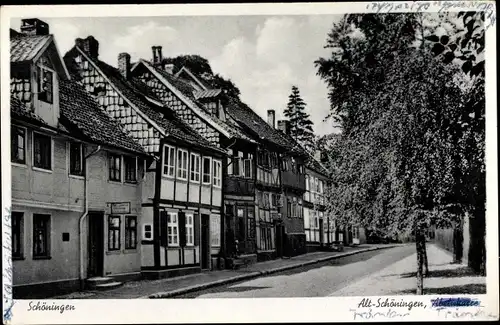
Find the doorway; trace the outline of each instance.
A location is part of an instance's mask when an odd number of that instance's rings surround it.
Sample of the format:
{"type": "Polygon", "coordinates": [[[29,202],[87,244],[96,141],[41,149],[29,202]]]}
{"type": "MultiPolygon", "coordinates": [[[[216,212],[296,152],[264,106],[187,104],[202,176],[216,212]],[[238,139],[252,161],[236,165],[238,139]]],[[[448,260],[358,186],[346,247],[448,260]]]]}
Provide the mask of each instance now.
{"type": "Polygon", "coordinates": [[[88,277],[103,276],[104,242],[104,212],[90,212],[88,216],[89,220],[88,248],[88,277]]]}
{"type": "Polygon", "coordinates": [[[209,215],[205,214],[201,214],[201,269],[209,269],[210,265],[209,263],[210,253],[210,245],[209,240],[210,236],[209,221],[209,215]]]}
{"type": "Polygon", "coordinates": [[[276,248],[276,256],[277,258],[281,258],[285,255],[284,248],[284,243],[285,237],[284,232],[285,234],[283,223],[279,222],[275,222],[275,230],[276,234],[275,238],[276,244],[275,242],[276,248]]]}

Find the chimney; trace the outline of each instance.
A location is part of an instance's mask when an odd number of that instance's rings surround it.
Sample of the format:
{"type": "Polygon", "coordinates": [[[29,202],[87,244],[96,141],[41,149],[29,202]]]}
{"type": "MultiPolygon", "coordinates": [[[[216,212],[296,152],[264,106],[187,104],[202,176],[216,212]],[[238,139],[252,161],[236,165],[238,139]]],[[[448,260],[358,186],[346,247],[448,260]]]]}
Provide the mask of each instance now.
{"type": "Polygon", "coordinates": [[[273,110],[268,110],[267,113],[267,119],[268,123],[272,128],[276,128],[275,123],[275,111],[273,110]]]}
{"type": "Polygon", "coordinates": [[[21,25],[20,30],[21,28],[21,32],[27,35],[49,35],[49,25],[46,23],[36,18],[32,18],[30,19],[23,19],[21,25]]]}
{"type": "Polygon", "coordinates": [[[75,45],[85,52],[89,56],[94,59],[98,59],[99,49],[99,44],[97,40],[92,36],[89,36],[85,39],[77,38],[75,42],[75,45]]]}
{"type": "Polygon", "coordinates": [[[287,120],[281,120],[277,122],[278,126],[278,129],[282,132],[288,135],[289,135],[289,121],[287,120]]]}
{"type": "Polygon", "coordinates": [[[167,73],[172,74],[173,74],[174,66],[174,64],[170,63],[169,64],[165,64],[164,69],[167,73]]]}
{"type": "Polygon", "coordinates": [[[130,73],[130,55],[127,53],[120,53],[118,56],[118,69],[122,75],[125,79],[129,79],[130,73]]]}
{"type": "Polygon", "coordinates": [[[153,58],[153,64],[155,65],[159,65],[161,64],[163,59],[162,54],[162,46],[152,46],[153,58]]]}

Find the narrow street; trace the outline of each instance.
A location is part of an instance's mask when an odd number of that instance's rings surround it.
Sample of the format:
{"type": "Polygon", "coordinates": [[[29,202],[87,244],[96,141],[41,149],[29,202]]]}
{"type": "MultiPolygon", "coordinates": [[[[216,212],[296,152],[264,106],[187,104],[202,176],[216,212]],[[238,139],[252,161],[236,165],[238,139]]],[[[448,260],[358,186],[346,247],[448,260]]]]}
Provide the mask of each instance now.
{"type": "Polygon", "coordinates": [[[415,253],[415,247],[412,243],[405,246],[361,253],[325,262],[246,281],[187,294],[175,298],[247,298],[270,297],[323,297],[328,296],[348,285],[383,269],[389,265],[396,263],[415,253]]]}

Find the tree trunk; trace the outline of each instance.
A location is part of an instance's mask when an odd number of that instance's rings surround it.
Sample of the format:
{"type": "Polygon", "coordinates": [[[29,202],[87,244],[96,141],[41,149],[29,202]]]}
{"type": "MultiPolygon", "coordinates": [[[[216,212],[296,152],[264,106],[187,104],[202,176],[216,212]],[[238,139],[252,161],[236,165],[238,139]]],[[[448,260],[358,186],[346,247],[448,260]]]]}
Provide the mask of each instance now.
{"type": "Polygon", "coordinates": [[[428,276],[429,272],[428,259],[427,254],[427,250],[426,239],[424,235],[423,242],[423,259],[424,271],[423,276],[426,277],[428,276]]]}
{"type": "Polygon", "coordinates": [[[424,252],[424,247],[422,244],[422,236],[421,232],[418,228],[416,231],[416,238],[417,262],[417,271],[416,275],[417,281],[417,287],[416,294],[419,295],[423,295],[423,268],[424,260],[423,262],[424,257],[423,250],[424,252]]]}

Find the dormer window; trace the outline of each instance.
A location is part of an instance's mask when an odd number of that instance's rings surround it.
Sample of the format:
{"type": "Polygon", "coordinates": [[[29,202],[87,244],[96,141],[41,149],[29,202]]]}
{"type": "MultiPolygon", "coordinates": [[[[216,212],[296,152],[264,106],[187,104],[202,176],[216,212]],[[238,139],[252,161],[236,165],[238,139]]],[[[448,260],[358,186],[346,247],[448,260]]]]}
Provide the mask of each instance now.
{"type": "Polygon", "coordinates": [[[100,97],[105,96],[106,92],[105,86],[101,85],[94,87],[94,91],[93,92],[94,96],[100,97]]]}
{"type": "Polygon", "coordinates": [[[40,65],[38,68],[38,99],[45,102],[53,104],[53,72],[50,70],[40,65]]]}

